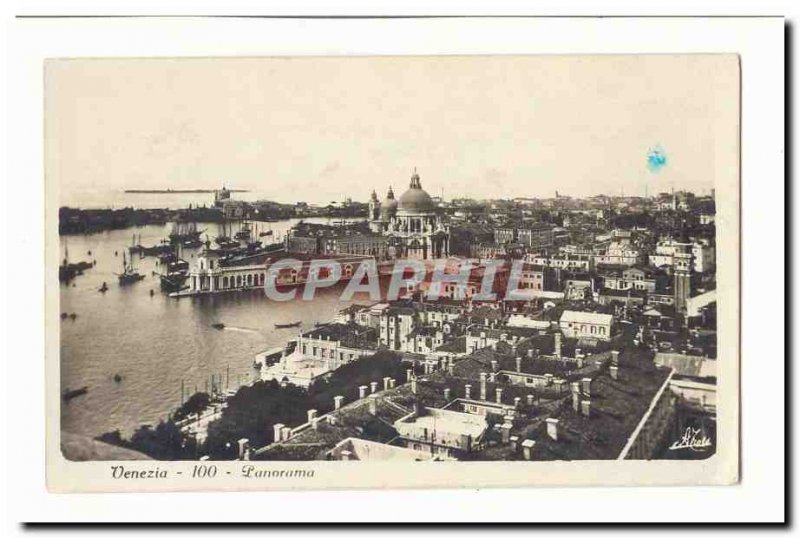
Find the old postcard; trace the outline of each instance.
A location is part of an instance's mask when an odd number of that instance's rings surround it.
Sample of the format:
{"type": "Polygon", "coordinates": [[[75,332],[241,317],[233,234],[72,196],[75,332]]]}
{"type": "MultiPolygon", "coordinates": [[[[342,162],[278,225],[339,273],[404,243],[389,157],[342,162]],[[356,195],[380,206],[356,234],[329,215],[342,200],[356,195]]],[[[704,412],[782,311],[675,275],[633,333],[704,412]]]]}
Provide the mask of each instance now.
{"type": "Polygon", "coordinates": [[[47,210],[47,299],[48,487],[56,492],[599,485],[731,484],[739,479],[739,58],[734,55],[689,55],[183,58],[159,59],[50,59],[45,69],[45,163],[47,210]]]}

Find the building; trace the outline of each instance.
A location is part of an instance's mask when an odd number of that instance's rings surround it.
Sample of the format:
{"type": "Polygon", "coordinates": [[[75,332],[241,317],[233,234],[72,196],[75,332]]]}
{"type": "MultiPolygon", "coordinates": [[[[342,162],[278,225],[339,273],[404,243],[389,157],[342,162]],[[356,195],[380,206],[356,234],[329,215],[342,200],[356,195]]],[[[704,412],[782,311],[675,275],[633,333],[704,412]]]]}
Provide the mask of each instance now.
{"type": "Polygon", "coordinates": [[[500,244],[518,244],[527,249],[541,249],[549,247],[553,245],[554,237],[554,225],[543,223],[535,223],[529,225],[496,227],[494,231],[494,242],[500,244]]]}
{"type": "Polygon", "coordinates": [[[353,324],[330,323],[322,325],[297,337],[294,347],[289,353],[285,349],[278,361],[271,365],[264,365],[261,370],[261,379],[266,381],[275,380],[281,383],[288,383],[303,387],[307,387],[317,379],[323,377],[345,364],[374,354],[377,348],[377,330],[353,324]]]}
{"type": "Polygon", "coordinates": [[[644,291],[650,293],[655,292],[657,288],[657,281],[656,276],[653,270],[648,268],[632,267],[620,271],[614,270],[610,271],[603,275],[603,283],[605,288],[622,291],[632,290],[644,291]]]}
{"type": "Polygon", "coordinates": [[[555,284],[555,276],[552,270],[545,266],[526,263],[523,265],[519,280],[518,288],[521,290],[546,291],[552,291],[555,284]]]}
{"type": "Polygon", "coordinates": [[[419,175],[414,170],[408,190],[400,196],[399,200],[395,199],[393,191],[390,186],[386,199],[380,203],[374,190],[369,203],[369,226],[373,232],[389,238],[394,248],[388,252],[391,257],[425,260],[447,257],[450,251],[450,231],[438,208],[429,194],[422,188],[419,175]]]}
{"type": "Polygon", "coordinates": [[[630,266],[639,264],[642,258],[640,250],[632,245],[618,241],[614,241],[608,245],[605,253],[595,255],[594,258],[595,265],[625,265],[630,266]]]}
{"type": "Polygon", "coordinates": [[[570,271],[590,272],[593,268],[593,260],[592,256],[583,254],[577,254],[561,253],[563,254],[541,255],[530,255],[525,258],[534,264],[552,268],[570,271]]]}
{"type": "Polygon", "coordinates": [[[559,327],[565,336],[571,338],[585,338],[601,340],[610,340],[612,334],[613,316],[609,314],[604,314],[592,312],[585,312],[565,310],[562,314],[559,320],[559,327]]]}

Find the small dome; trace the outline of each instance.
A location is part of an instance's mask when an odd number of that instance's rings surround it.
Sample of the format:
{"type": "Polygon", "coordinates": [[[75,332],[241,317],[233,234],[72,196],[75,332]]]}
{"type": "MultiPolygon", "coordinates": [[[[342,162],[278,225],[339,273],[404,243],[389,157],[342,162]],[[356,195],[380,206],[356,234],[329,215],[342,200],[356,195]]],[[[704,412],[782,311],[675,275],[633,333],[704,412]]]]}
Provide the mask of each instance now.
{"type": "Polygon", "coordinates": [[[398,206],[398,202],[395,198],[394,193],[391,187],[390,187],[385,200],[381,204],[381,216],[383,220],[388,220],[393,217],[396,213],[398,206]]]}
{"type": "Polygon", "coordinates": [[[419,212],[427,212],[435,210],[435,205],[430,196],[421,186],[419,175],[415,171],[412,176],[409,188],[400,198],[399,203],[399,208],[404,211],[412,213],[419,212]]]}

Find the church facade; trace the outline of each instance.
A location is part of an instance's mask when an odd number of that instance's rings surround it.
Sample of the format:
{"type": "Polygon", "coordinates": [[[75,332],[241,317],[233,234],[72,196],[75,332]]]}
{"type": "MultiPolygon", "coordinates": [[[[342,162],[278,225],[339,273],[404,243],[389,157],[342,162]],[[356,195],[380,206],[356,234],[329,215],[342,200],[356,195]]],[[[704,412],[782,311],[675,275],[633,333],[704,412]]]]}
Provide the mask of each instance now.
{"type": "Polygon", "coordinates": [[[421,186],[420,178],[415,169],[408,189],[397,200],[391,186],[384,201],[380,202],[374,189],[369,204],[369,222],[371,230],[389,238],[394,257],[423,260],[442,258],[449,256],[450,236],[449,228],[431,197],[421,186]]]}

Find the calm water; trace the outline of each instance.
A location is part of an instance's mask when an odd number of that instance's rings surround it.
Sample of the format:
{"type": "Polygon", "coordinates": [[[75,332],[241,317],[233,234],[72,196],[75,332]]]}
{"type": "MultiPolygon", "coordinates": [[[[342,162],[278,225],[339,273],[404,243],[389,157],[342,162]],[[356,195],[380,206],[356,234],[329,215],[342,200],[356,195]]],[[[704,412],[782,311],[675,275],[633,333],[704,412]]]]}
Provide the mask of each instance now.
{"type": "MultiPolygon", "coordinates": [[[[158,277],[150,274],[156,269],[155,258],[135,259],[136,268],[147,278],[128,287],[119,287],[114,273],[121,271],[122,253],[131,242],[133,233],[141,234],[143,245],[152,245],[169,233],[170,225],[61,238],[61,254],[67,242],[71,262],[96,259],[97,265],[60,289],[60,312],[78,313],[77,319],[60,321],[62,389],[88,386],[88,393],[62,405],[62,429],[90,436],[117,429],[129,433],[141,424],[158,422],[180,404],[182,381],[188,393],[204,389],[212,374],[228,380],[228,389],[255,379],[252,363],[257,352],[281,345],[297,334],[298,329],[275,330],[273,324],[302,320],[304,329],[309,330],[316,321],[327,321],[350,302],[339,302],[340,289],[319,290],[314,302],[271,303],[258,291],[194,298],[171,299],[160,292],[158,277]],[[110,288],[104,295],[96,291],[105,280],[110,288]],[[225,330],[212,329],[211,323],[224,322],[225,330]],[[114,382],[115,373],[122,376],[122,382],[114,382]]],[[[276,234],[282,236],[296,220],[269,224],[276,234]]],[[[215,225],[201,225],[211,231],[216,231],[215,225]]],[[[183,257],[193,263],[190,250],[183,257]]],[[[367,298],[356,296],[356,302],[367,302],[367,298]]]]}

